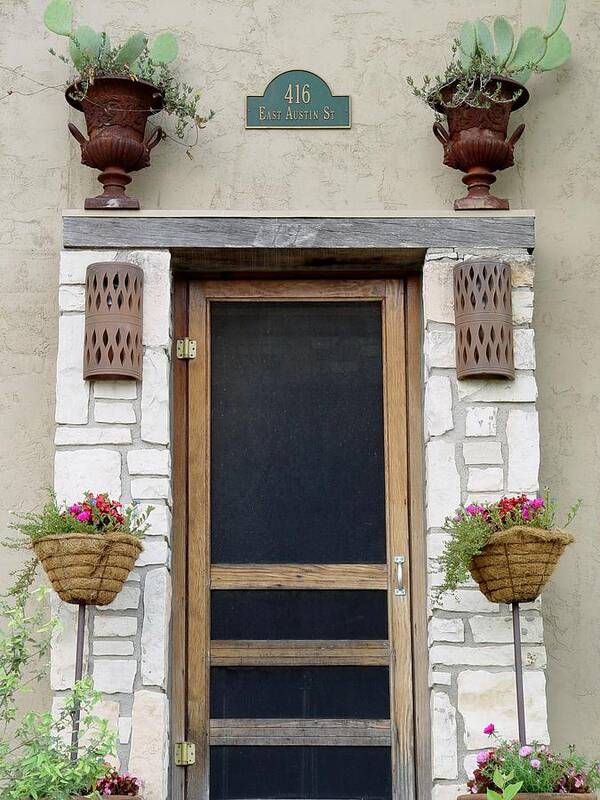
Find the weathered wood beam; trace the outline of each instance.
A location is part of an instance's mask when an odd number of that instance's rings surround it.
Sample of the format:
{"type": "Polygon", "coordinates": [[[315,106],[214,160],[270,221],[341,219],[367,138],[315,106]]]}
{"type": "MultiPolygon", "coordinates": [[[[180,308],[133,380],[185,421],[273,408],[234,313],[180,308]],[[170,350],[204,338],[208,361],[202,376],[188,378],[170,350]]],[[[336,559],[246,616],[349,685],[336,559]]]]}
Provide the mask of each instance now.
{"type": "Polygon", "coordinates": [[[469,215],[451,214],[440,216],[379,216],[331,217],[174,216],[165,211],[165,216],[121,215],[116,216],[84,215],[64,215],[64,246],[70,248],[357,248],[519,247],[534,248],[534,217],[522,215],[469,215]]]}

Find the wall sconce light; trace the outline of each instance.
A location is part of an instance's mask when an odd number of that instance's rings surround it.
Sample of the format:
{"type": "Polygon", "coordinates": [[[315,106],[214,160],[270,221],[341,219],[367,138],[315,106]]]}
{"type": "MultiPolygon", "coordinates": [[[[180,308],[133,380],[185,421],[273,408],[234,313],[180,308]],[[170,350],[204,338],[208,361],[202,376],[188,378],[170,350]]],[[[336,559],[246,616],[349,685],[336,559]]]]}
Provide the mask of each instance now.
{"type": "Polygon", "coordinates": [[[460,263],[454,266],[454,298],[456,333],[456,366],[458,378],[503,378],[514,379],[512,307],[511,290],[511,266],[506,262],[490,259],[477,259],[460,263]]]}
{"type": "Polygon", "coordinates": [[[86,274],[85,305],[85,330],[83,376],[85,380],[141,379],[142,365],[143,270],[138,266],[125,262],[98,262],[88,266],[86,274]]]}

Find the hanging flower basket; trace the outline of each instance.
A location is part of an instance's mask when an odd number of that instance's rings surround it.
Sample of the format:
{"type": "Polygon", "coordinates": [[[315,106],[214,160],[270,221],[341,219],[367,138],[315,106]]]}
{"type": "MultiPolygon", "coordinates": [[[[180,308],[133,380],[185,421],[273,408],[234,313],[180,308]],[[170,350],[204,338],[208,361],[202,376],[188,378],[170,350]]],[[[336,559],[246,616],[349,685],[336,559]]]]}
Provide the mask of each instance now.
{"type": "Polygon", "coordinates": [[[74,604],[83,603],[87,604],[108,605],[120,591],[143,548],[140,538],[128,533],[112,532],[103,534],[85,533],[76,533],[46,536],[35,542],[33,547],[54,589],[63,601],[74,604]]]}
{"type": "MultiPolygon", "coordinates": [[[[597,800],[597,795],[594,793],[519,793],[514,796],[514,800],[597,800]]],[[[487,794],[477,793],[479,794],[469,794],[459,795],[457,800],[487,800],[487,794]]]]}
{"type": "Polygon", "coordinates": [[[569,533],[558,529],[552,530],[516,525],[510,528],[492,534],[480,554],[473,557],[470,568],[472,576],[487,599],[495,603],[532,602],[539,596],[553,572],[566,546],[574,541],[574,537],[569,533]]]}

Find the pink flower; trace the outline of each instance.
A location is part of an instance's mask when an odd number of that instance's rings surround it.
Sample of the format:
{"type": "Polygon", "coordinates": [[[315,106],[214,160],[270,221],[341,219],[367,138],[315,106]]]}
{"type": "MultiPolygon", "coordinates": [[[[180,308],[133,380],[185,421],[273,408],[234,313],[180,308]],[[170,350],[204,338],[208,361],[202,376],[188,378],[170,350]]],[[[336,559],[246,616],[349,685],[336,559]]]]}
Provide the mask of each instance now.
{"type": "Polygon", "coordinates": [[[519,749],[519,755],[522,757],[526,757],[530,756],[533,752],[533,748],[527,745],[524,746],[519,749]]]}
{"type": "Polygon", "coordinates": [[[487,763],[489,759],[491,754],[490,751],[481,751],[477,756],[477,762],[480,766],[483,765],[487,763]]]}
{"type": "Polygon", "coordinates": [[[77,520],[83,522],[89,522],[91,518],[91,513],[88,511],[84,511],[78,514],[77,515],[77,520]]]}
{"type": "Polygon", "coordinates": [[[495,725],[493,723],[489,723],[483,730],[483,734],[490,735],[494,733],[495,729],[495,725]]]}
{"type": "Polygon", "coordinates": [[[532,499],[531,504],[533,508],[538,509],[544,507],[545,503],[544,499],[542,498],[537,498],[533,500],[532,499]]]}
{"type": "Polygon", "coordinates": [[[532,758],[530,762],[531,767],[535,769],[540,769],[541,767],[541,761],[536,758],[532,758]]]}
{"type": "Polygon", "coordinates": [[[68,508],[69,513],[73,516],[75,516],[79,513],[81,512],[81,505],[77,503],[75,503],[68,508]]]}
{"type": "Polygon", "coordinates": [[[480,506],[472,504],[465,507],[465,512],[470,515],[473,516],[477,515],[483,512],[484,508],[480,506]]]}

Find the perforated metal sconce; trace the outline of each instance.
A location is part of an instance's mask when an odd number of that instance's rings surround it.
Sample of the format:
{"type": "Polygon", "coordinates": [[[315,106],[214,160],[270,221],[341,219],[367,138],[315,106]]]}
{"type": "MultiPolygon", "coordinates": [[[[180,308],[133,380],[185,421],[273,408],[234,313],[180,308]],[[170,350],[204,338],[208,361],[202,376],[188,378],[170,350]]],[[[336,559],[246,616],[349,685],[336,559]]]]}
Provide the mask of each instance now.
{"type": "Polygon", "coordinates": [[[88,266],[86,274],[85,315],[85,331],[83,377],[87,380],[141,379],[142,367],[143,269],[127,262],[98,262],[88,266]]]}
{"type": "Polygon", "coordinates": [[[507,262],[487,259],[465,261],[454,266],[454,297],[456,332],[456,365],[458,378],[481,377],[502,377],[514,380],[512,307],[511,294],[511,268],[507,262]]]}

